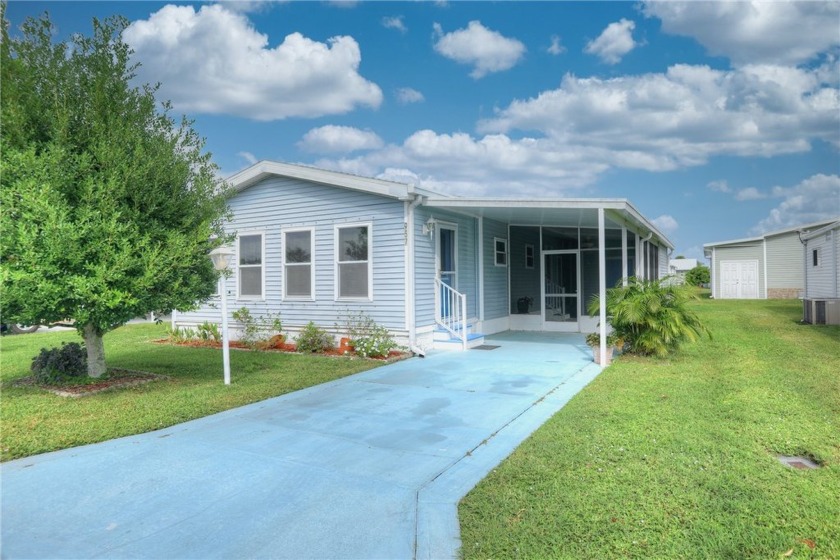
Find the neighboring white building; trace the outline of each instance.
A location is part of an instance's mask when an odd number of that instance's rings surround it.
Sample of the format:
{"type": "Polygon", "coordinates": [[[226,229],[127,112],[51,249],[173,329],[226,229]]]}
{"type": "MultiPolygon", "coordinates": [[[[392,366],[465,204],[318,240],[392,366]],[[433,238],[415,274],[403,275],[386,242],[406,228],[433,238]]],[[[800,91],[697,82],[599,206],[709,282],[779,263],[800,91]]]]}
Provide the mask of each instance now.
{"type": "Polygon", "coordinates": [[[669,274],[679,279],[680,283],[684,283],[686,273],[699,265],[697,259],[682,258],[680,259],[671,259],[669,262],[669,274]]]}
{"type": "Polygon", "coordinates": [[[803,296],[805,285],[802,239],[808,234],[835,222],[838,218],[775,231],[756,237],[704,244],[704,255],[711,260],[711,281],[712,297],[718,299],[795,299],[803,296]]]}
{"type": "Polygon", "coordinates": [[[805,292],[804,297],[804,321],[808,323],[825,324],[840,324],[840,221],[836,221],[828,226],[802,235],[804,255],[805,292]]]}

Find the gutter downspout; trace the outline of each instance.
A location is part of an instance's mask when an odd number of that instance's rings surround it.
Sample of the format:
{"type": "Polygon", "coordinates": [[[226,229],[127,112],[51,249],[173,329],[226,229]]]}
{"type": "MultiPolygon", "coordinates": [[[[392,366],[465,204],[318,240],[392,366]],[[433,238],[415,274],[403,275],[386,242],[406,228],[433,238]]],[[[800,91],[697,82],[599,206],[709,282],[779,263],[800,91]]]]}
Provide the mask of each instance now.
{"type": "Polygon", "coordinates": [[[415,237],[414,233],[415,225],[415,208],[423,202],[423,197],[415,194],[415,198],[411,201],[404,201],[405,255],[405,315],[409,341],[409,348],[420,356],[424,356],[424,352],[417,347],[416,340],[415,274],[415,237]]]}

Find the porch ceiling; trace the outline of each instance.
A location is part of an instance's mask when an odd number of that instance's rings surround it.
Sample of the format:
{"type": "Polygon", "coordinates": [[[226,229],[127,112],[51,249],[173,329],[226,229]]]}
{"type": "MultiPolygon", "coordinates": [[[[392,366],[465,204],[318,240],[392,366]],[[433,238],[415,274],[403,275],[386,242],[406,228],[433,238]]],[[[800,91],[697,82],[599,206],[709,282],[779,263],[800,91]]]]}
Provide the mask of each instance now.
{"type": "Polygon", "coordinates": [[[495,220],[512,225],[585,227],[598,228],[598,208],[604,208],[606,227],[620,227],[625,226],[643,235],[651,232],[668,247],[673,248],[672,243],[650,222],[639,213],[628,201],[621,199],[576,199],[542,200],[480,199],[431,199],[424,200],[424,207],[439,208],[472,216],[495,220]]]}

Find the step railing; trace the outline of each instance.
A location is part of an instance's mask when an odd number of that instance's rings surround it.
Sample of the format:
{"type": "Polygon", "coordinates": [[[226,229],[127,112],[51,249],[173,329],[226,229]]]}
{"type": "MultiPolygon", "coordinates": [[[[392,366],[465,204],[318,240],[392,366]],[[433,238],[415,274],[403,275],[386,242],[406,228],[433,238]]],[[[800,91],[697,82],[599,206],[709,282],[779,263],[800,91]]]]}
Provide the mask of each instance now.
{"type": "Polygon", "coordinates": [[[467,340],[466,295],[457,291],[436,277],[435,282],[435,315],[436,323],[449,332],[451,336],[460,340],[463,350],[467,350],[467,340]]]}

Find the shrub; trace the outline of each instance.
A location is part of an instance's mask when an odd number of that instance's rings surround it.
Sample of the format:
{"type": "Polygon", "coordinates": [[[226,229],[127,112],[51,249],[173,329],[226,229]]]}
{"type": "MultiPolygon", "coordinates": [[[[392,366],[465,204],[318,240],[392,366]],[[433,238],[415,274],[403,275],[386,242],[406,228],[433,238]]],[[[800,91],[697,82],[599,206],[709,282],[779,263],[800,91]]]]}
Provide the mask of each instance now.
{"type": "Polygon", "coordinates": [[[301,352],[323,352],[332,349],[334,345],[333,337],[323,329],[314,324],[311,320],[302,330],[296,338],[296,342],[297,350],[301,352]]]}
{"type": "Polygon", "coordinates": [[[258,348],[261,344],[271,338],[276,334],[280,333],[282,326],[279,314],[270,314],[254,317],[246,307],[242,307],[232,313],[233,319],[240,323],[243,328],[243,333],[239,340],[251,349],[258,348]]]}
{"type": "MultiPolygon", "coordinates": [[[[654,355],[663,356],[677,349],[681,343],[696,340],[704,334],[711,338],[711,334],[688,305],[690,301],[698,299],[692,287],[666,283],[661,280],[648,281],[630,278],[626,286],[618,286],[607,291],[607,315],[617,337],[625,340],[625,351],[642,355],[654,355]]],[[[587,312],[591,315],[598,315],[600,311],[600,299],[596,296],[589,304],[587,312]]]]}
{"type": "Polygon", "coordinates": [[[169,342],[177,344],[193,340],[198,336],[195,330],[187,327],[175,327],[173,328],[167,327],[167,333],[169,342]]]}
{"type": "Polygon", "coordinates": [[[83,377],[87,375],[87,356],[85,348],[81,344],[74,343],[62,343],[62,347],[55,347],[50,349],[42,348],[39,354],[32,361],[31,370],[37,383],[56,384],[75,377],[83,377]]]}
{"type": "Polygon", "coordinates": [[[363,357],[371,357],[376,358],[387,357],[390,352],[398,346],[386,328],[378,324],[370,317],[362,312],[356,315],[349,315],[345,321],[347,332],[356,353],[363,357]]]}
{"type": "Polygon", "coordinates": [[[205,321],[203,324],[199,325],[197,332],[197,337],[204,342],[214,342],[218,343],[222,340],[222,336],[217,324],[205,321]]]}

